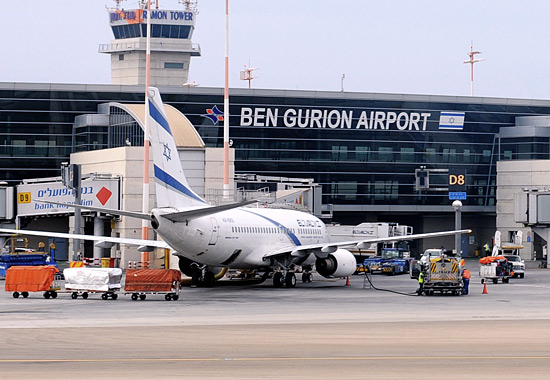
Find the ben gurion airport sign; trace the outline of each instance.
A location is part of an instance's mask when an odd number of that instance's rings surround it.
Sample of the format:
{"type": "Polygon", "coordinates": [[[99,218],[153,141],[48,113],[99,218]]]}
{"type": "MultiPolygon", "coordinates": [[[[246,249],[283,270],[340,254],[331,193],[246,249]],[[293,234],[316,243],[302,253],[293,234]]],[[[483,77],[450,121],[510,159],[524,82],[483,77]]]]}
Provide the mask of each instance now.
{"type": "MultiPolygon", "coordinates": [[[[261,107],[241,107],[240,126],[302,128],[357,129],[411,131],[426,131],[428,122],[432,117],[432,112],[407,112],[354,110],[291,108],[285,109],[261,107]]],[[[455,111],[440,111],[439,116],[439,129],[463,130],[465,112],[455,111]]]]}

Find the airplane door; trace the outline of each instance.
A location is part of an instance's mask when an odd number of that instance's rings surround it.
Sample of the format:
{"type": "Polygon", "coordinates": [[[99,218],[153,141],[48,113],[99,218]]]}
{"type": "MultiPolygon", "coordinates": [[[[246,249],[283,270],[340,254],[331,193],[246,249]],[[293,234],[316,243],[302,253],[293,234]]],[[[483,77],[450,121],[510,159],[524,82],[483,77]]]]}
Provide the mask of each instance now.
{"type": "Polygon", "coordinates": [[[210,219],[212,227],[212,234],[210,238],[209,245],[215,245],[217,242],[219,234],[219,227],[217,221],[215,217],[210,217],[210,219]]]}

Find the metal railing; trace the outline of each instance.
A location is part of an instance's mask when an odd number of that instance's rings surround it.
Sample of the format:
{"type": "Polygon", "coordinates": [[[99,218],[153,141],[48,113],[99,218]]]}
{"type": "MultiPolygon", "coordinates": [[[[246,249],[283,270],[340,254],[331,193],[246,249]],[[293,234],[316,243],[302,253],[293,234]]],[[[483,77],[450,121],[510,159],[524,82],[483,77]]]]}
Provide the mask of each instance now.
{"type": "MultiPolygon", "coordinates": [[[[184,43],[156,42],[151,42],[151,50],[158,51],[166,51],[189,52],[193,55],[200,55],[201,52],[200,45],[196,43],[191,44],[191,45],[184,43]]],[[[106,53],[119,51],[140,50],[146,51],[146,42],[139,40],[131,40],[133,41],[120,42],[105,44],[100,44],[98,51],[101,53],[106,53]]]]}

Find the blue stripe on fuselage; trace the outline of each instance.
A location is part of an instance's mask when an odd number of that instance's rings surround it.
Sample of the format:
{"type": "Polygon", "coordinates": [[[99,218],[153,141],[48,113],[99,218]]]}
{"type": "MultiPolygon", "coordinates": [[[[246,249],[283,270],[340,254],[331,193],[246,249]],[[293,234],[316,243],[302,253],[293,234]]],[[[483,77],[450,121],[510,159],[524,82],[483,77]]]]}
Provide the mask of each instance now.
{"type": "Polygon", "coordinates": [[[152,101],[149,101],[149,112],[152,118],[160,125],[171,135],[172,135],[168,121],[166,120],[162,114],[154,105],[152,101]]]}
{"type": "Polygon", "coordinates": [[[279,228],[282,228],[297,247],[302,245],[297,236],[291,232],[290,228],[285,227],[285,226],[278,222],[260,214],[258,214],[250,210],[242,208],[240,208],[240,210],[248,212],[252,214],[260,217],[270,222],[279,228]]]}
{"type": "Polygon", "coordinates": [[[171,176],[156,165],[155,164],[154,169],[155,178],[156,178],[163,183],[190,197],[202,203],[207,204],[207,202],[201,198],[181,183],[178,180],[171,176]]]}

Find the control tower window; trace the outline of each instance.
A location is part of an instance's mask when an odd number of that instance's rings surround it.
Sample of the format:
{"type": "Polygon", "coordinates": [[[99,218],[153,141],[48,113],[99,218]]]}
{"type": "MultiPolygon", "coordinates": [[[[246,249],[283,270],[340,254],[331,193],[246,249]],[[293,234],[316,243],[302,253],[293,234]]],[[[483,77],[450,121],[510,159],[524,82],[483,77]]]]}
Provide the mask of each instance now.
{"type": "MultiPolygon", "coordinates": [[[[189,39],[191,32],[191,26],[185,25],[152,24],[151,27],[151,37],[156,38],[188,39],[189,39]]],[[[124,25],[113,26],[112,29],[115,39],[119,39],[143,37],[147,36],[147,24],[126,24],[124,25]]]]}
{"type": "MultiPolygon", "coordinates": [[[[151,26],[151,37],[156,38],[165,38],[184,39],[188,39],[190,35],[191,30],[191,26],[181,25],[164,25],[155,24],[151,26]]],[[[146,25],[142,25],[142,36],[146,37],[147,34],[146,29],[146,25]]]]}
{"type": "Polygon", "coordinates": [[[169,69],[183,69],[184,67],[184,63],[174,62],[165,62],[164,64],[164,68],[169,69]]]}
{"type": "Polygon", "coordinates": [[[116,39],[132,38],[141,37],[141,33],[140,28],[138,24],[134,24],[132,25],[124,25],[116,26],[112,27],[113,33],[116,39]]]}

